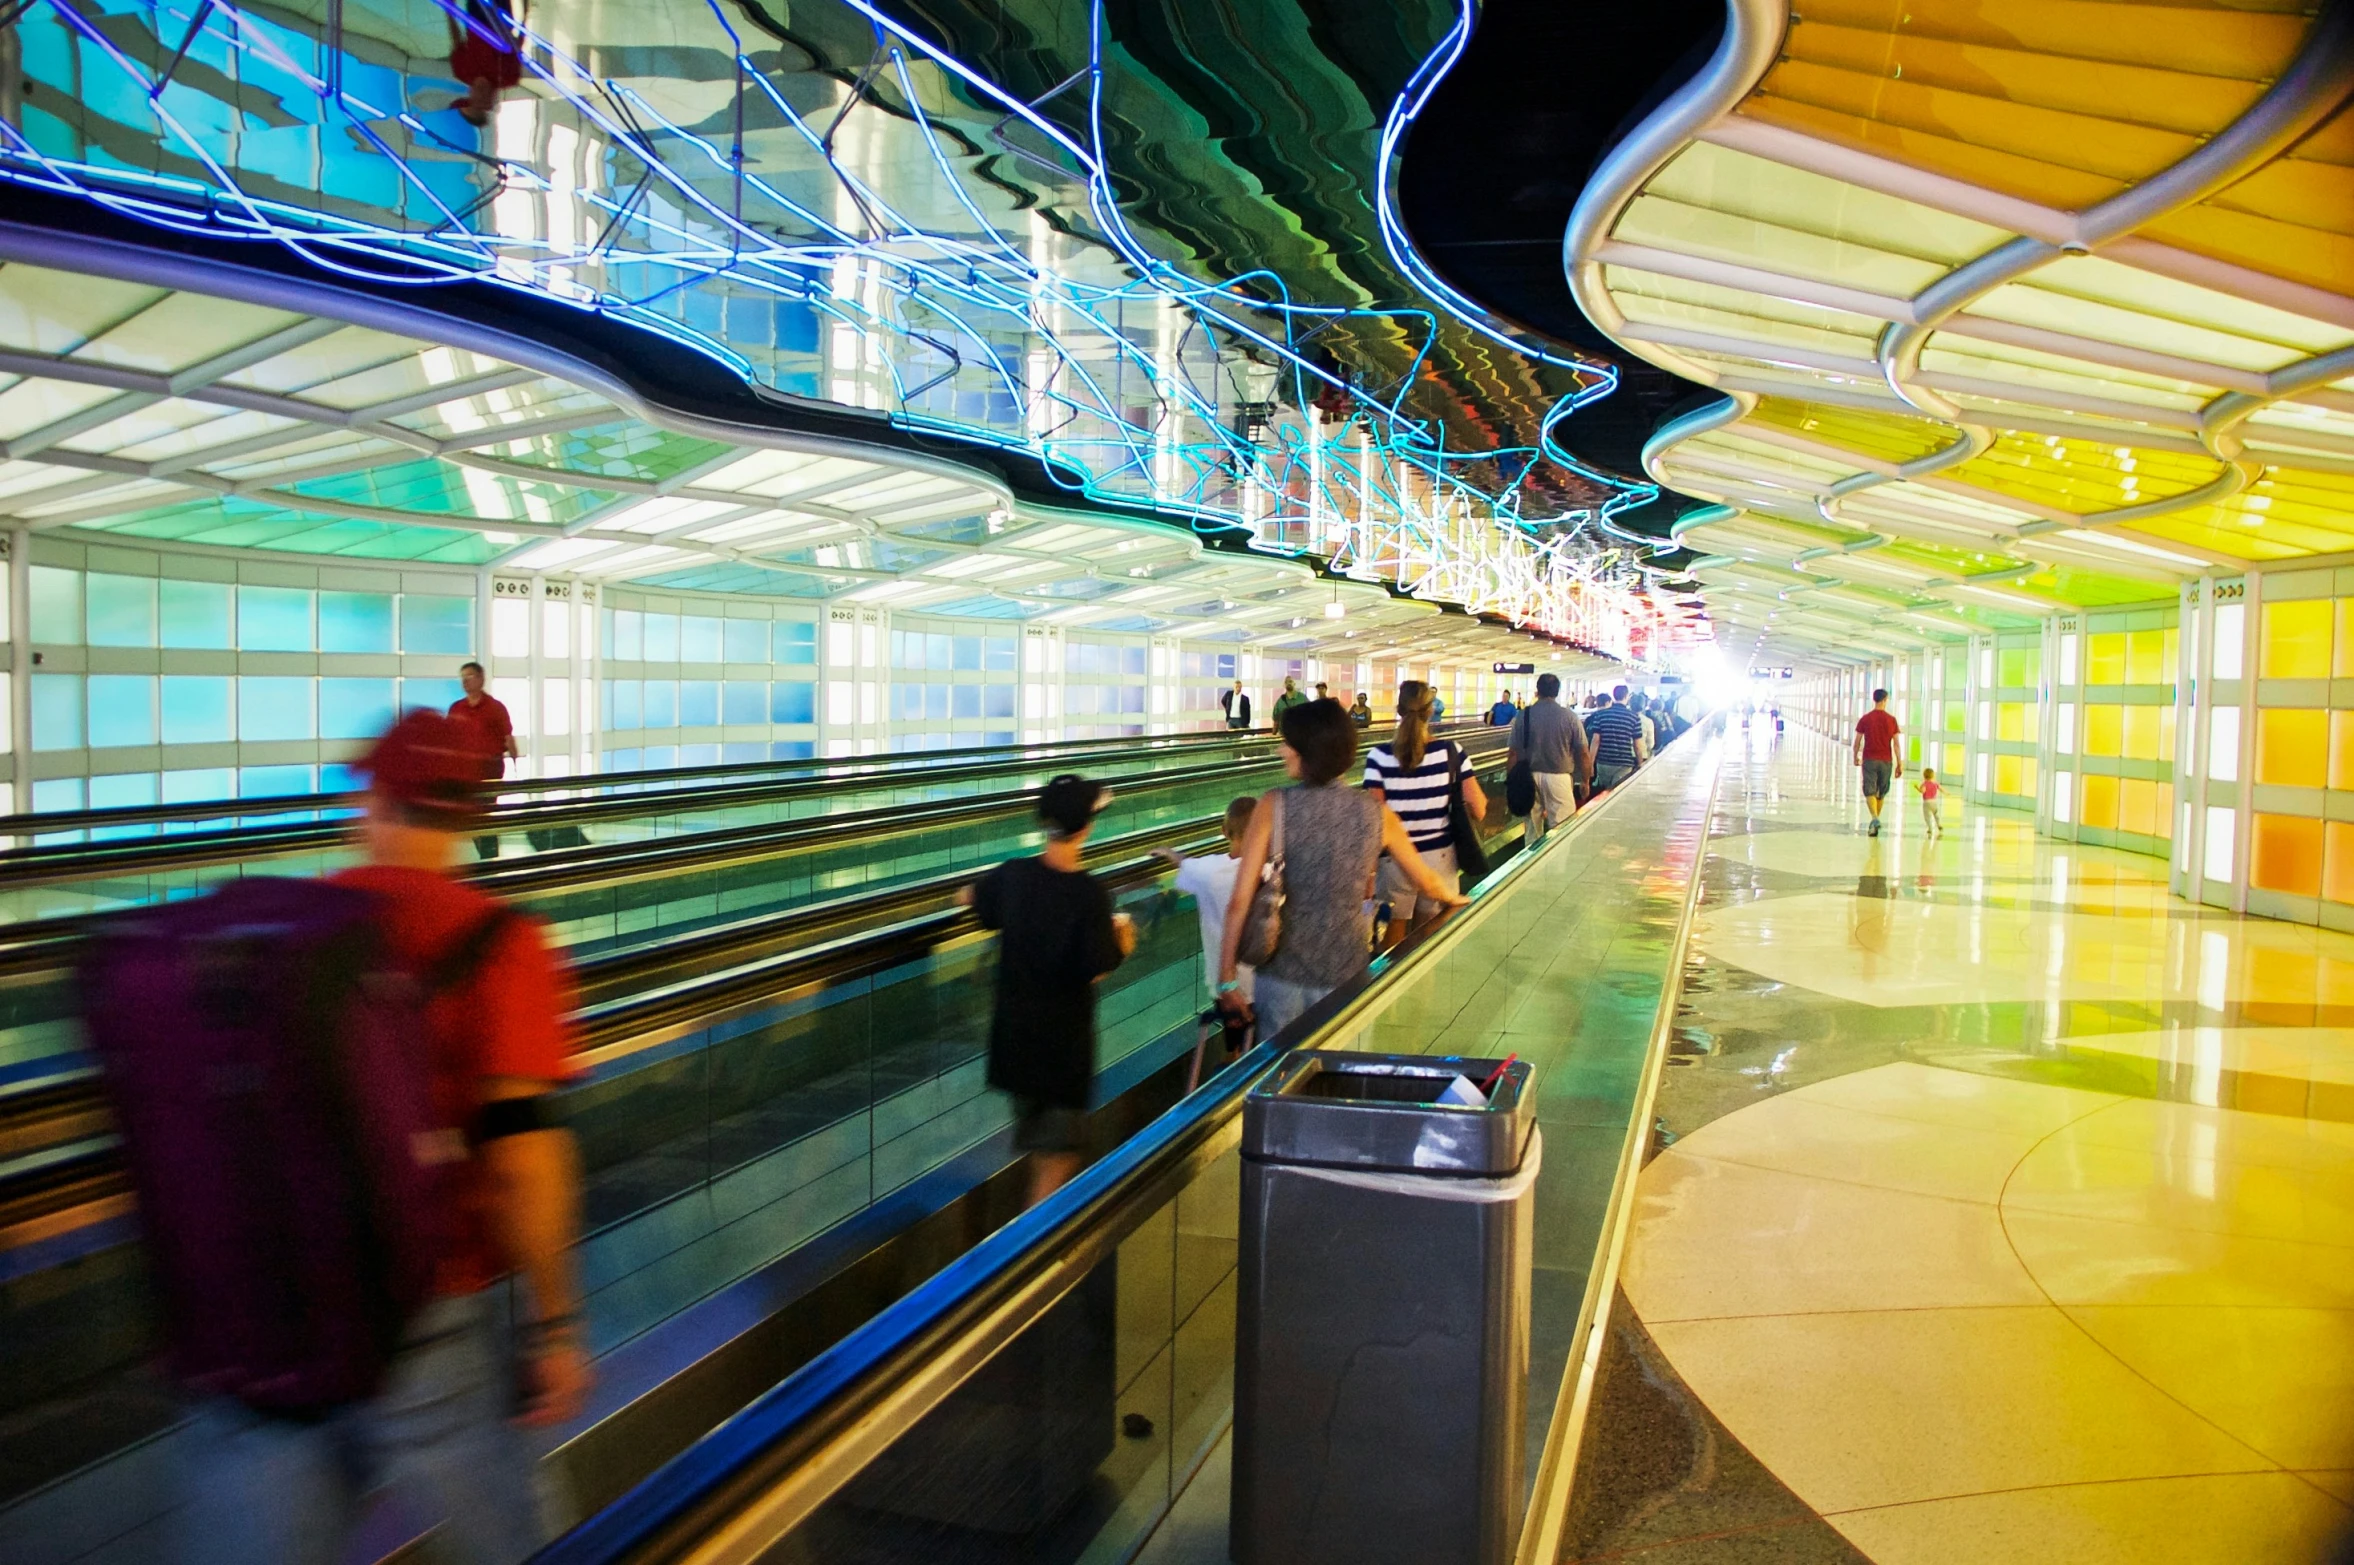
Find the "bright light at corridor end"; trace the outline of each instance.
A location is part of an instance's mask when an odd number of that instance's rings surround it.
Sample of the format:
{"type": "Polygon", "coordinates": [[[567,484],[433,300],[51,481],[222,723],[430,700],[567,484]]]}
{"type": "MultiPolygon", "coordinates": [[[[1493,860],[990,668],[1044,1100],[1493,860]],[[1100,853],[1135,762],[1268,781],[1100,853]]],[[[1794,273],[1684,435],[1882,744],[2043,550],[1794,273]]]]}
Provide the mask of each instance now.
{"type": "Polygon", "coordinates": [[[1712,709],[1743,704],[1749,699],[1749,684],[1746,667],[1734,667],[1717,646],[1706,645],[1694,649],[1681,659],[1684,678],[1706,707],[1712,709]]]}

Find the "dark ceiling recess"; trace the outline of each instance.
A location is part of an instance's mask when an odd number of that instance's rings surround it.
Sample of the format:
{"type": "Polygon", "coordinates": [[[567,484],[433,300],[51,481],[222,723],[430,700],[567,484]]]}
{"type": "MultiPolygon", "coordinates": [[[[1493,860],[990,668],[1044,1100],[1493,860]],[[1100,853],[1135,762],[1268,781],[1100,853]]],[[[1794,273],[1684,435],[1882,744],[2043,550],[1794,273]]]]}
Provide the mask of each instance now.
{"type": "MultiPolygon", "coordinates": [[[[1723,24],[1725,0],[1484,0],[1467,48],[1421,115],[1406,143],[1400,179],[1401,214],[1417,246],[1450,284],[1499,314],[1619,364],[1620,390],[1575,414],[1559,431],[1565,445],[1582,458],[1613,472],[1640,473],[1640,447],[1660,422],[1716,394],[1630,356],[1588,322],[1569,292],[1560,256],[1564,229],[1578,194],[1601,157],[1669,93],[1693,77],[1715,47],[1723,24]]],[[[1669,496],[1622,519],[1642,531],[1661,533],[1675,514],[1699,502],[1669,496]]]]}

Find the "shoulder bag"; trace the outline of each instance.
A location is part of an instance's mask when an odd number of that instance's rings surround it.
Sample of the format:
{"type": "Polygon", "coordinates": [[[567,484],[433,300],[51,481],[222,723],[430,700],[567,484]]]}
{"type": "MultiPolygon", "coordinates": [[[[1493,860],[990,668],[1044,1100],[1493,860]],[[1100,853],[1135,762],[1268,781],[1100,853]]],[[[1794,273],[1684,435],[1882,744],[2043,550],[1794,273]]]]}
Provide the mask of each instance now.
{"type": "Polygon", "coordinates": [[[1271,796],[1273,814],[1268,859],[1262,869],[1261,880],[1253,892],[1238,944],[1237,961],[1256,970],[1273,960],[1279,949],[1282,931],[1282,912],[1286,896],[1284,884],[1284,798],[1287,790],[1276,790],[1271,796]]]}
{"type": "Polygon", "coordinates": [[[1463,795],[1465,772],[1465,757],[1462,748],[1451,744],[1449,807],[1450,844],[1454,849],[1458,870],[1476,880],[1485,876],[1491,868],[1463,795]]]}
{"type": "Polygon", "coordinates": [[[1509,813],[1516,817],[1526,817],[1534,812],[1536,797],[1531,750],[1534,728],[1526,709],[1515,717],[1511,730],[1510,744],[1519,751],[1519,758],[1510,765],[1506,777],[1506,800],[1509,813]]]}

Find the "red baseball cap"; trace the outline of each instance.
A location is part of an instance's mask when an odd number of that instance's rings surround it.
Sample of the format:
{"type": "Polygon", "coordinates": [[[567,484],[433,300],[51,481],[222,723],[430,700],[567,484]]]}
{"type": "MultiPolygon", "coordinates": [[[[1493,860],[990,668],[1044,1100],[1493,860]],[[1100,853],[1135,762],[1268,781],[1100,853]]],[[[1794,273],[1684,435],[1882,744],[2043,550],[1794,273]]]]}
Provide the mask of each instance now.
{"type": "Polygon", "coordinates": [[[457,725],[440,713],[416,708],[403,715],[356,764],[356,769],[368,774],[372,791],[414,810],[446,812],[454,816],[472,815],[482,807],[481,760],[457,725]]]}

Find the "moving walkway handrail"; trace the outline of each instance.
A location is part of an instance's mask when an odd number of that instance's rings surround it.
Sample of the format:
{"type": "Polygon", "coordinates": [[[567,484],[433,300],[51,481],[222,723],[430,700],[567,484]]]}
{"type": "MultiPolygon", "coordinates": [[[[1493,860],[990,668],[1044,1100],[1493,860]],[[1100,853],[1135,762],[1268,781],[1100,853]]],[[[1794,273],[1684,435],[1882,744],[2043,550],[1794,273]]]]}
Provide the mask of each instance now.
{"type": "MultiPolygon", "coordinates": [[[[0,890],[169,871],[320,851],[344,841],[350,827],[345,819],[291,821],[106,843],[30,846],[0,850],[0,890]]],[[[1036,770],[1041,763],[1008,757],[903,777],[885,772],[863,777],[783,780],[498,806],[482,822],[486,834],[671,813],[687,813],[910,786],[926,786],[1036,770]]],[[[1208,737],[1181,745],[1144,745],[1148,754],[1228,749],[1246,744],[1273,743],[1267,735],[1253,735],[1243,739],[1208,737]]],[[[1138,747],[1131,741],[1105,751],[1107,757],[1134,756],[1138,747]]],[[[1048,758],[1059,761],[1075,759],[1069,754],[1048,758]]]]}
{"type": "MultiPolygon", "coordinates": [[[[606,1508],[535,1556],[536,1565],[714,1565],[755,1560],[1076,1284],[1166,1197],[1237,1138],[1242,1099],[1290,1045],[1345,1022],[1437,952],[1537,858],[1521,853],[1473,888],[1471,905],[1427,918],[1374,962],[1368,976],[1327,996],[1282,1034],[1259,1045],[1059,1191],[993,1234],[791,1375],[606,1508]]],[[[1547,837],[1547,846],[1572,839],[1593,816],[1585,813],[1547,837]]]]}

